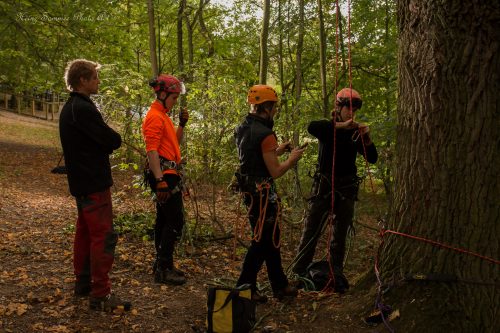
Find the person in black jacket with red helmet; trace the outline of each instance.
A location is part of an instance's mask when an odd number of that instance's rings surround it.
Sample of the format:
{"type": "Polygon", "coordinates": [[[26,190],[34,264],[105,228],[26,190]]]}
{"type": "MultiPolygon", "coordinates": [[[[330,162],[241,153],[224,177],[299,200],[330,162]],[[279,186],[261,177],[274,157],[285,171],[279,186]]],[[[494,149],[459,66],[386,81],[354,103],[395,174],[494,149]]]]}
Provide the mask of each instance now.
{"type": "Polygon", "coordinates": [[[362,107],[362,99],[358,92],[349,88],[344,88],[337,93],[336,107],[332,114],[332,120],[326,120],[312,121],[308,127],[308,132],[319,140],[318,169],[316,173],[308,209],[308,213],[304,221],[304,227],[293,271],[300,276],[306,276],[308,267],[312,262],[318,240],[326,218],[330,214],[332,201],[332,187],[335,193],[334,200],[334,228],[330,248],[330,261],[333,271],[334,291],[342,293],[349,289],[349,284],[343,273],[343,268],[345,253],[345,245],[348,228],[352,225],[359,184],[359,179],[357,175],[356,160],[358,154],[362,155],[370,163],[375,163],[378,157],[376,148],[370,138],[368,126],[355,122],[355,112],[362,107]],[[332,169],[334,175],[332,184],[332,169]]]}
{"type": "Polygon", "coordinates": [[[59,122],[60,138],[64,155],[70,192],[76,199],[78,214],[74,244],[74,271],[76,279],[74,292],[76,296],[86,296],[90,294],[90,309],[110,312],[119,307],[129,310],[131,306],[130,302],[123,301],[111,293],[111,283],[109,277],[114,258],[114,251],[118,237],[113,228],[111,195],[110,188],[113,184],[109,155],[121,146],[121,136],[106,124],[96,106],[89,96],[98,92],[99,81],[98,74],[99,64],[83,59],[77,59],[68,63],[64,78],[71,95],[61,111],[59,122]]]}

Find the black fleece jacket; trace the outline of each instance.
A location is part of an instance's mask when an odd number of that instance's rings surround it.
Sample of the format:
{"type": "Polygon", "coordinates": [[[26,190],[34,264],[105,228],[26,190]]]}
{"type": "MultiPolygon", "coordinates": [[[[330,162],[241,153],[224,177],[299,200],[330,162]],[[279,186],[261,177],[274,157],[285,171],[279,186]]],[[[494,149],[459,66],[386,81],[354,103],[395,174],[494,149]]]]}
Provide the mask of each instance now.
{"type": "MultiPolygon", "coordinates": [[[[337,129],[335,137],[336,144],[335,159],[335,178],[348,178],[357,175],[356,158],[358,153],[364,156],[364,150],[361,138],[356,141],[353,140],[353,136],[358,129],[337,129]]],[[[319,139],[319,151],[318,160],[321,173],[328,177],[331,177],[333,157],[333,144],[334,140],[333,133],[333,121],[323,120],[311,122],[308,127],[308,132],[319,139]]],[[[366,146],[366,160],[372,164],[377,161],[378,156],[375,144],[366,146]]]]}
{"type": "Polygon", "coordinates": [[[71,92],[68,100],[61,111],[59,122],[60,137],[64,155],[70,192],[75,197],[103,191],[113,185],[109,156],[114,150],[121,146],[121,136],[106,124],[97,108],[90,98],[77,92],[71,92]]]}

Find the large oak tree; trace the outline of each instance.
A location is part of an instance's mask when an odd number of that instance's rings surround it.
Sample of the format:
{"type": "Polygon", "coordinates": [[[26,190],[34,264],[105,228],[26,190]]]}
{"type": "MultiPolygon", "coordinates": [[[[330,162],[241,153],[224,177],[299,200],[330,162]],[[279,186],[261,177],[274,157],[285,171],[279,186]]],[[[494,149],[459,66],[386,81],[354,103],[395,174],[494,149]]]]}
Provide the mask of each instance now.
{"type": "Polygon", "coordinates": [[[454,329],[459,332],[495,332],[500,326],[500,267],[499,262],[500,228],[500,178],[498,174],[500,139],[499,133],[500,117],[500,5],[499,1],[477,0],[469,1],[401,0],[397,2],[399,37],[399,98],[394,201],[388,225],[389,229],[435,241],[494,259],[489,260],[394,234],[385,234],[385,246],[380,257],[382,278],[386,284],[394,282],[384,301],[401,310],[401,320],[393,324],[407,332],[442,332],[454,329]]]}

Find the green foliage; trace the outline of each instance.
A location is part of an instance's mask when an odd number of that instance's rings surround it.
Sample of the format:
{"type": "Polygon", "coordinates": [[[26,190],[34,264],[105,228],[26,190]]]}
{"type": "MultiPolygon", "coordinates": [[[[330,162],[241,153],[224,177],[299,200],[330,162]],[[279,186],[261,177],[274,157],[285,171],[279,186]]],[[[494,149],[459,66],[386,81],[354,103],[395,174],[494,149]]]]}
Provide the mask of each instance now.
{"type": "Polygon", "coordinates": [[[137,212],[135,213],[129,213],[118,215],[114,220],[114,225],[115,231],[121,234],[130,234],[134,236],[138,237],[144,240],[153,240],[154,235],[155,212],[137,212]]]}
{"type": "MultiPolygon", "coordinates": [[[[87,58],[102,63],[100,95],[94,97],[106,120],[121,132],[125,145],[117,154],[123,167],[134,167],[140,175],[144,158],[144,146],[141,133],[142,120],[154,97],[147,84],[151,74],[148,38],[148,20],[146,3],[142,1],[40,1],[0,2],[0,55],[3,65],[0,70],[0,83],[20,91],[64,90],[63,75],[67,61],[77,58],[87,58]]],[[[246,94],[248,87],[258,81],[260,30],[261,26],[260,3],[248,0],[240,0],[224,5],[204,1],[200,12],[200,1],[188,0],[184,11],[183,30],[183,69],[178,66],[177,31],[178,4],[164,0],[154,1],[160,71],[184,77],[189,92],[183,98],[191,115],[182,149],[188,163],[186,173],[188,178],[207,184],[220,185],[228,184],[237,164],[237,156],[233,138],[233,130],[247,113],[246,94]],[[201,29],[200,14],[206,30],[201,29]]],[[[349,86],[349,75],[343,64],[348,62],[348,20],[350,24],[352,86],[363,95],[364,104],[356,119],[370,125],[372,139],[378,146],[380,158],[376,166],[371,168],[375,177],[384,181],[386,188],[390,188],[391,153],[394,143],[397,66],[396,58],[397,40],[395,1],[360,0],[353,2],[349,19],[346,9],[346,1],[342,1],[342,39],[337,50],[336,21],[333,1],[323,1],[327,39],[327,89],[332,106],[335,92],[335,78],[340,78],[339,86],[349,86]]],[[[302,65],[303,85],[300,100],[296,100],[295,82],[299,8],[297,2],[280,0],[272,2],[269,36],[269,64],[268,83],[276,87],[281,96],[281,111],[274,125],[280,141],[297,139],[299,144],[307,140],[311,142],[295,174],[289,171],[278,183],[286,205],[300,208],[298,197],[307,195],[311,182],[308,174],[314,172],[317,155],[317,144],[306,132],[309,121],[323,118],[319,66],[319,25],[316,2],[306,2],[302,65]],[[295,176],[299,177],[303,193],[298,193],[295,176]]],[[[176,123],[179,110],[173,109],[171,115],[176,123]]],[[[359,170],[364,170],[364,163],[359,161],[359,170]]],[[[124,223],[124,230],[133,223],[124,223]]]]}

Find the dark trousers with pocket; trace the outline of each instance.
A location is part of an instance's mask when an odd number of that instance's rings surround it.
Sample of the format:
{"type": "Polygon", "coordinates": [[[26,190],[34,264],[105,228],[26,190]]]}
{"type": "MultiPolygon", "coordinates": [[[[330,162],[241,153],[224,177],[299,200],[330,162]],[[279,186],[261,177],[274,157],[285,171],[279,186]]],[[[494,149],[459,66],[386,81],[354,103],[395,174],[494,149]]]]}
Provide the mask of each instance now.
{"type": "Polygon", "coordinates": [[[109,188],[101,192],[94,193],[76,198],[78,213],[74,243],[74,271],[76,278],[76,283],[82,285],[91,285],[91,295],[94,297],[102,297],[111,293],[111,283],[109,278],[109,274],[114,260],[114,253],[118,237],[113,228],[111,192],[109,188]]]}
{"type": "MultiPolygon", "coordinates": [[[[237,287],[246,284],[250,284],[254,292],[256,289],[257,276],[264,262],[266,263],[268,277],[270,281],[273,291],[277,291],[285,288],[288,284],[288,280],[283,271],[281,257],[280,248],[275,246],[279,243],[280,235],[280,231],[278,227],[273,231],[278,211],[278,202],[269,202],[266,211],[264,226],[260,241],[252,240],[251,245],[245,257],[241,274],[237,282],[237,287]]],[[[253,231],[254,230],[260,213],[259,200],[259,194],[253,196],[253,204],[250,208],[249,217],[249,221],[253,231]]]]}
{"type": "MultiPolygon", "coordinates": [[[[327,181],[321,181],[319,187],[318,193],[311,198],[308,209],[308,213],[304,221],[304,227],[300,243],[298,249],[298,256],[293,271],[299,275],[305,276],[307,272],[307,268],[312,262],[314,257],[317,244],[323,227],[331,210],[331,184],[327,181]]],[[[340,272],[342,272],[345,253],[346,240],[348,229],[352,223],[357,192],[357,184],[348,184],[336,191],[334,206],[334,210],[335,218],[333,232],[329,250],[330,252],[330,259],[333,267],[340,272]]]]}
{"type": "MultiPolygon", "coordinates": [[[[184,210],[182,192],[178,191],[169,198],[166,202],[160,203],[156,203],[156,215],[155,232],[154,237],[158,268],[162,270],[173,268],[173,256],[176,242],[180,240],[185,222],[184,217],[184,210]]],[[[163,179],[166,179],[169,188],[174,189],[178,184],[181,178],[177,175],[165,174],[163,179]]]]}

